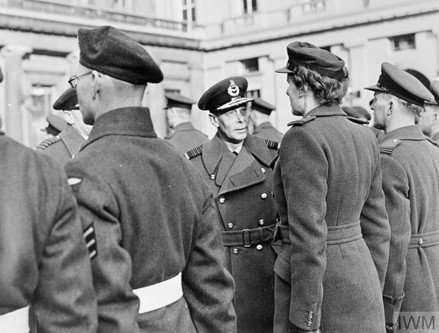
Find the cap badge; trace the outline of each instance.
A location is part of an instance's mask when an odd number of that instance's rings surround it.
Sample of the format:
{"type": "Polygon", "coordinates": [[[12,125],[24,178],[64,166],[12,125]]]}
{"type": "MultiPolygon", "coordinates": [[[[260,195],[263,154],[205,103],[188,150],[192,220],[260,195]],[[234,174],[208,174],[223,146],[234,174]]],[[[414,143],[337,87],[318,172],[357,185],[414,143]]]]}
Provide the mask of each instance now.
{"type": "Polygon", "coordinates": [[[239,87],[235,84],[233,80],[230,80],[230,84],[227,91],[228,91],[228,93],[231,97],[235,97],[239,95],[239,87]]]}

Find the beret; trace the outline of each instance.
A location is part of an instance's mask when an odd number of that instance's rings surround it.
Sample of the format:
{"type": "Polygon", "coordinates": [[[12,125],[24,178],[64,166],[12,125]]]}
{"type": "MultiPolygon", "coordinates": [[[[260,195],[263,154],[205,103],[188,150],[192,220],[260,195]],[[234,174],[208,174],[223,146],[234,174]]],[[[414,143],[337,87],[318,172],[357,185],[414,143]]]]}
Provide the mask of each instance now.
{"type": "Polygon", "coordinates": [[[252,103],[252,109],[269,115],[270,113],[276,109],[276,106],[273,105],[257,97],[254,97],[254,101],[252,103]]]}
{"type": "Polygon", "coordinates": [[[317,47],[309,43],[296,41],[287,45],[288,61],[285,67],[276,70],[277,73],[295,73],[295,68],[298,66],[302,66],[315,71],[324,76],[339,80],[347,77],[348,75],[345,69],[345,62],[340,58],[334,54],[326,50],[317,47]]]}
{"type": "Polygon", "coordinates": [[[67,124],[66,120],[58,116],[51,114],[49,114],[46,118],[46,120],[50,126],[59,131],[62,131],[67,124]]]}
{"type": "Polygon", "coordinates": [[[54,102],[53,107],[53,109],[58,110],[66,110],[66,111],[75,109],[79,109],[77,96],[76,91],[74,88],[69,88],[54,102]]]}
{"type": "Polygon", "coordinates": [[[357,113],[358,113],[360,117],[363,117],[367,119],[367,120],[371,120],[371,116],[370,112],[367,111],[364,107],[360,106],[353,106],[353,107],[357,113]]]}
{"type": "Polygon", "coordinates": [[[211,87],[202,95],[198,103],[198,107],[202,110],[207,110],[213,113],[222,113],[239,107],[254,99],[245,97],[245,93],[247,89],[248,83],[244,77],[234,76],[236,77],[230,77],[222,80],[211,87]]]}
{"type": "Polygon", "coordinates": [[[384,62],[381,67],[381,73],[377,84],[366,88],[365,89],[377,92],[381,92],[391,94],[410,103],[421,106],[427,101],[434,102],[434,97],[430,92],[417,78],[403,70],[389,63],[384,62]]]}
{"type": "Polygon", "coordinates": [[[435,101],[435,103],[429,103],[427,104],[432,104],[439,105],[439,81],[437,80],[433,80],[431,83],[430,87],[430,91],[434,97],[435,101]]]}
{"type": "Polygon", "coordinates": [[[347,115],[356,118],[360,118],[362,117],[357,111],[354,107],[348,106],[343,106],[342,109],[347,115]]]}
{"type": "Polygon", "coordinates": [[[0,66],[0,82],[4,81],[3,80],[3,74],[0,66]]]}
{"type": "Polygon", "coordinates": [[[78,31],[78,40],[80,52],[79,63],[84,66],[123,81],[138,85],[143,85],[149,83],[160,83],[163,79],[163,74],[159,67],[144,48],[140,44],[136,42],[116,28],[109,26],[104,26],[93,29],[80,28],[78,31]]]}
{"type": "Polygon", "coordinates": [[[166,108],[177,107],[191,109],[192,105],[196,103],[196,101],[184,96],[177,93],[166,93],[165,96],[167,99],[167,104],[166,108]]]}

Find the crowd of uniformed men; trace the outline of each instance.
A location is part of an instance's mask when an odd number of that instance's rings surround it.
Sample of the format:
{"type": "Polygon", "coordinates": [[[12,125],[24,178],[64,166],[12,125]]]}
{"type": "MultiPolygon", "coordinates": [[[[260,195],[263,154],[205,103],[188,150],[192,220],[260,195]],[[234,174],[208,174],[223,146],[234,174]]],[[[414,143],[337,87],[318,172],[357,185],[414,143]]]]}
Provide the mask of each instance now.
{"type": "Polygon", "coordinates": [[[365,333],[398,331],[398,317],[413,313],[439,315],[439,148],[434,136],[439,132],[439,82],[426,88],[416,77],[388,63],[383,63],[377,84],[367,88],[375,93],[370,105],[374,116],[374,132],[356,109],[340,107],[349,85],[349,73],[341,58],[306,42],[293,42],[287,46],[288,63],[275,72],[284,73],[292,114],[302,117],[292,123],[283,137],[268,121],[274,106],[262,100],[246,97],[247,80],[239,76],[224,78],[207,90],[198,101],[198,109],[207,111],[217,134],[210,140],[190,123],[191,107],[197,102],[178,94],[167,94],[167,118],[173,132],[163,140],[157,137],[148,108],[141,106],[146,86],[163,81],[163,73],[144,48],[117,29],[109,26],[78,30],[80,56],[76,74],[68,81],[72,87],[59,98],[53,108],[64,111],[68,122],[61,126],[47,120],[61,133],[42,142],[34,151],[1,134],[0,141],[0,332],[298,332],[365,333]],[[254,135],[248,134],[251,121],[254,135]]]}

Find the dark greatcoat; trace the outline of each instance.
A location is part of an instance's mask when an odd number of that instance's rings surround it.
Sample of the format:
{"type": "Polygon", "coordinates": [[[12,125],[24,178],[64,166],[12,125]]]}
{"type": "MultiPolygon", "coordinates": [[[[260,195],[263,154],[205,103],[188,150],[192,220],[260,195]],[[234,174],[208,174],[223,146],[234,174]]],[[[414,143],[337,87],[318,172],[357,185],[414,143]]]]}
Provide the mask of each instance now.
{"type": "Polygon", "coordinates": [[[275,266],[275,332],[295,332],[293,326],[304,331],[310,331],[320,328],[322,332],[366,332],[385,332],[384,312],[382,298],[382,288],[388,261],[390,230],[385,208],[384,196],[381,186],[380,158],[377,141],[369,128],[350,121],[338,105],[317,107],[309,112],[304,119],[295,122],[283,137],[274,171],[274,186],[281,224],[286,226],[287,237],[282,244],[275,266]]]}
{"type": "MultiPolygon", "coordinates": [[[[251,229],[274,224],[276,220],[276,212],[272,192],[272,171],[269,165],[271,159],[269,150],[263,140],[248,135],[238,156],[229,151],[217,134],[213,139],[203,145],[199,154],[191,159],[203,178],[213,191],[222,230],[227,231],[238,231],[238,236],[242,241],[242,229],[251,229]]],[[[226,247],[227,266],[235,280],[235,296],[234,301],[238,322],[238,332],[272,332],[274,275],[273,270],[275,254],[270,242],[262,244],[255,244],[249,247],[235,245],[226,247]]]]}
{"type": "Polygon", "coordinates": [[[50,156],[57,161],[62,165],[66,163],[78,153],[81,147],[86,141],[72,125],[67,125],[59,135],[55,138],[51,138],[44,140],[40,145],[36,147],[36,152],[41,152],[50,156]]]}
{"type": "Polygon", "coordinates": [[[174,132],[163,138],[173,146],[174,146],[177,151],[183,154],[191,149],[196,147],[208,141],[208,137],[203,133],[193,127],[192,123],[186,122],[178,125],[172,130],[174,132]]]}
{"type": "Polygon", "coordinates": [[[283,134],[276,129],[270,122],[265,122],[255,127],[253,131],[252,135],[263,139],[267,139],[272,141],[279,142],[281,141],[283,134]]]}
{"type": "Polygon", "coordinates": [[[201,180],[198,174],[187,160],[161,139],[156,136],[148,108],[132,107],[109,111],[97,119],[88,140],[76,157],[66,164],[66,169],[71,182],[76,178],[81,181],[72,187],[78,200],[80,218],[84,226],[94,224],[97,246],[97,254],[92,260],[94,283],[98,298],[99,332],[106,333],[159,332],[232,332],[236,330],[236,319],[233,307],[233,279],[225,267],[220,232],[210,190],[201,180]],[[138,315],[139,301],[132,290],[152,285],[172,278],[182,272],[183,297],[168,306],[138,315]]]}
{"type": "MultiPolygon", "coordinates": [[[[68,332],[82,333],[96,331],[97,321],[97,311],[95,294],[93,288],[89,255],[85,245],[81,226],[76,214],[76,204],[64,172],[56,162],[49,158],[44,158],[1,133],[0,138],[0,257],[0,315],[31,305],[31,332],[45,333],[68,332]],[[34,321],[33,312],[36,316],[37,328],[34,321]]],[[[14,332],[13,327],[0,327],[0,332],[14,332]]]]}
{"type": "Polygon", "coordinates": [[[397,322],[399,310],[404,317],[404,312],[408,312],[406,322],[414,312],[439,312],[439,148],[436,143],[425,137],[418,126],[407,126],[395,130],[386,135],[380,146],[383,178],[383,187],[386,198],[386,205],[391,227],[392,234],[389,264],[384,291],[384,302],[386,313],[386,319],[388,323],[397,322]]]}

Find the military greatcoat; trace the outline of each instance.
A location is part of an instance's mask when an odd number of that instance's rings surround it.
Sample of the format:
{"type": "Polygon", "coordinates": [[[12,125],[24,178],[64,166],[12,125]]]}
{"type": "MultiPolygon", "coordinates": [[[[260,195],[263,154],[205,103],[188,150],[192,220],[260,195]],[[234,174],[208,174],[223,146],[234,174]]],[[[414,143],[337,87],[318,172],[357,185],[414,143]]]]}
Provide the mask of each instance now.
{"type": "Polygon", "coordinates": [[[265,139],[276,142],[280,142],[282,138],[283,134],[276,129],[270,122],[265,122],[255,127],[252,135],[260,138],[265,139]]]}
{"type": "Polygon", "coordinates": [[[62,165],[66,163],[78,153],[81,147],[86,141],[72,125],[67,125],[60,134],[56,137],[49,138],[40,143],[36,148],[36,151],[44,153],[52,157],[62,165]]]}
{"type": "Polygon", "coordinates": [[[96,237],[96,255],[91,259],[95,288],[97,292],[99,317],[99,333],[120,332],[155,332],[232,332],[236,330],[236,319],[233,307],[233,279],[225,267],[220,232],[210,190],[187,160],[161,139],[156,136],[148,108],[132,107],[109,111],[97,119],[88,140],[74,159],[67,163],[66,170],[78,201],[80,218],[85,226],[93,226],[96,237]],[[138,314],[139,299],[132,291],[175,278],[180,272],[182,277],[183,297],[164,307],[138,314]]]}
{"type": "Polygon", "coordinates": [[[274,169],[274,191],[281,222],[278,230],[283,240],[275,268],[275,332],[289,332],[296,328],[307,331],[319,329],[323,332],[385,332],[382,290],[388,260],[390,233],[381,181],[380,156],[376,139],[368,128],[350,121],[338,105],[318,107],[312,110],[301,120],[292,122],[280,145],[279,156],[274,169]]]}
{"type": "Polygon", "coordinates": [[[384,302],[386,313],[386,319],[388,323],[397,322],[399,310],[403,316],[407,315],[406,322],[413,313],[425,313],[439,312],[439,148],[435,142],[424,136],[418,126],[407,126],[395,130],[386,135],[380,145],[383,177],[383,187],[386,198],[386,205],[392,232],[390,256],[384,291],[384,302]]]}
{"type": "Polygon", "coordinates": [[[174,128],[174,132],[169,135],[165,137],[165,140],[175,147],[176,150],[182,154],[186,153],[187,151],[200,145],[208,141],[208,137],[203,133],[195,128],[190,122],[186,122],[178,125],[174,128]]]}
{"type": "Polygon", "coordinates": [[[41,333],[70,332],[83,333],[96,331],[97,317],[96,299],[94,294],[89,256],[80,223],[76,214],[76,203],[63,170],[50,158],[46,159],[27,148],[2,134],[0,136],[0,151],[2,156],[0,160],[0,332],[16,332],[21,319],[16,319],[16,326],[2,327],[2,315],[31,305],[31,332],[41,333]]]}
{"type": "Polygon", "coordinates": [[[274,275],[273,270],[275,254],[271,245],[273,226],[277,217],[273,196],[272,171],[269,166],[271,159],[269,150],[263,140],[250,136],[245,139],[242,150],[237,157],[229,150],[217,134],[213,139],[197,149],[190,151],[187,155],[201,173],[202,178],[207,182],[214,193],[217,209],[223,234],[223,239],[227,260],[227,266],[234,278],[236,287],[234,302],[238,320],[238,332],[272,332],[274,275]]]}

